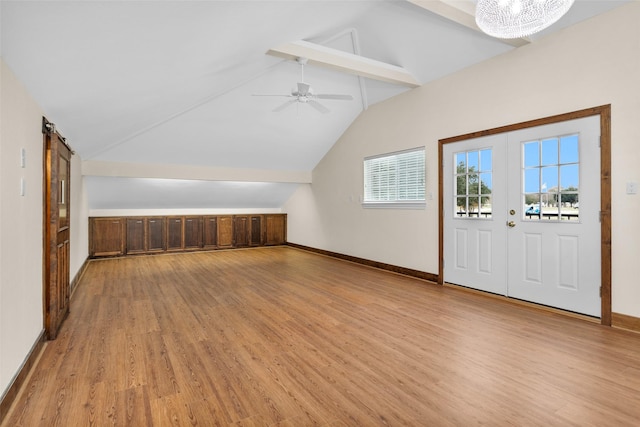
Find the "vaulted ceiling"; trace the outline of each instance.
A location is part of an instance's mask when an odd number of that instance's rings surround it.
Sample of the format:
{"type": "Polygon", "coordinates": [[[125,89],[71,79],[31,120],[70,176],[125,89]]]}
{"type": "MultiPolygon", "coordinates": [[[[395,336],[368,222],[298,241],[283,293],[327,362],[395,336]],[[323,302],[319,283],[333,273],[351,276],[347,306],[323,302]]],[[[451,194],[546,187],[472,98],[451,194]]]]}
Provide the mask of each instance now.
{"type": "Polygon", "coordinates": [[[361,55],[370,66],[396,66],[420,85],[501,54],[542,36],[627,2],[577,0],[570,12],[555,25],[530,39],[509,44],[477,32],[472,23],[473,1],[436,0],[382,1],[11,1],[1,1],[1,56],[84,161],[91,208],[280,207],[299,183],[310,181],[310,172],[359,114],[374,104],[411,89],[412,84],[391,82],[352,64],[361,55]],[[317,93],[352,95],[353,101],[329,99],[317,100],[331,112],[323,113],[307,103],[294,102],[279,112],[272,111],[292,98],[251,95],[288,95],[301,79],[301,67],[285,49],[305,47],[310,59],[304,70],[304,81],[317,93]],[[346,57],[342,67],[323,61],[322,50],[346,57]]]}

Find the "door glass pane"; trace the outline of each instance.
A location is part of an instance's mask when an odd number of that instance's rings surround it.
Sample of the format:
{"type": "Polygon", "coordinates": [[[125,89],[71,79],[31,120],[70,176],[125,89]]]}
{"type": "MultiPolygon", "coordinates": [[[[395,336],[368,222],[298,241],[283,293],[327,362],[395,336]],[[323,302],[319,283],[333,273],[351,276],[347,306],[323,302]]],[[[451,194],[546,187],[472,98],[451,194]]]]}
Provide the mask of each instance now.
{"type": "Polygon", "coordinates": [[[492,156],[491,149],[487,149],[480,151],[480,168],[479,170],[483,172],[486,171],[491,171],[492,169],[492,156]]]}
{"type": "Polygon", "coordinates": [[[540,160],[539,141],[534,141],[532,142],[528,142],[523,144],[524,158],[524,167],[536,167],[540,165],[540,160]]]}
{"type": "Polygon", "coordinates": [[[572,164],[570,165],[564,165],[560,167],[560,189],[563,191],[578,191],[578,172],[579,168],[577,164],[572,164]]]}
{"type": "Polygon", "coordinates": [[[469,216],[477,216],[479,205],[479,198],[476,196],[470,196],[468,200],[468,204],[469,210],[468,212],[469,216]]]}
{"type": "Polygon", "coordinates": [[[552,139],[547,139],[542,141],[542,165],[551,165],[558,164],[558,141],[557,137],[552,139]]]}
{"type": "Polygon", "coordinates": [[[550,167],[543,167],[541,171],[542,178],[541,191],[543,193],[555,190],[557,191],[558,185],[558,166],[552,166],[550,167]]]}
{"type": "Polygon", "coordinates": [[[479,175],[474,173],[475,174],[469,174],[468,177],[468,191],[469,195],[478,195],[479,193],[479,175]]]}
{"type": "Polygon", "coordinates": [[[63,156],[59,157],[58,170],[58,224],[59,228],[66,227],[68,224],[68,208],[69,204],[68,197],[69,193],[68,188],[68,178],[67,174],[68,168],[68,162],[63,156]]]}
{"type": "Polygon", "coordinates": [[[455,180],[456,184],[455,195],[455,212],[454,217],[461,218],[491,218],[492,207],[491,203],[492,183],[492,149],[482,149],[482,150],[454,153],[454,160],[456,163],[455,180]]]}
{"type": "Polygon", "coordinates": [[[467,152],[468,164],[468,170],[469,172],[476,171],[476,173],[479,169],[479,155],[478,151],[467,152]]]}
{"type": "Polygon", "coordinates": [[[560,141],[560,164],[574,163],[578,162],[578,134],[562,137],[560,141]]]}
{"type": "Polygon", "coordinates": [[[458,173],[465,173],[466,171],[466,153],[457,153],[455,156],[456,168],[457,166],[458,173]]]}
{"type": "Polygon", "coordinates": [[[466,204],[467,200],[466,196],[464,197],[457,197],[456,202],[457,206],[456,207],[456,215],[461,217],[466,215],[467,209],[466,204]]]}
{"type": "Polygon", "coordinates": [[[579,134],[552,138],[548,138],[541,141],[531,141],[522,144],[523,173],[523,219],[528,220],[555,221],[563,219],[568,220],[579,220],[579,134]]]}
{"type": "Polygon", "coordinates": [[[524,189],[525,193],[540,193],[540,171],[539,167],[534,169],[525,169],[524,174],[524,189]]]}
{"type": "Polygon", "coordinates": [[[466,179],[466,174],[464,175],[460,175],[456,177],[456,181],[457,185],[456,186],[456,195],[467,195],[466,179]]]}
{"type": "Polygon", "coordinates": [[[482,217],[487,218],[491,217],[492,210],[491,197],[489,196],[484,196],[484,195],[480,197],[481,204],[480,213],[482,217]]]}
{"type": "Polygon", "coordinates": [[[481,174],[480,175],[480,194],[491,194],[492,186],[492,174],[490,173],[483,173],[481,174]]]}

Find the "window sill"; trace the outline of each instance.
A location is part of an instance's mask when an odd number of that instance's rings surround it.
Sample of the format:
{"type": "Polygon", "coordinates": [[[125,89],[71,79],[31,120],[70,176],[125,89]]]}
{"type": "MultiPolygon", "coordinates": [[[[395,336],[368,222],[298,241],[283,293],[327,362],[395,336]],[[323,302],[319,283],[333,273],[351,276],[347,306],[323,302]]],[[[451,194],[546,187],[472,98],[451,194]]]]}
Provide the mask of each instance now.
{"type": "Polygon", "coordinates": [[[416,202],[362,202],[362,207],[367,209],[371,208],[376,209],[409,209],[424,210],[426,207],[426,201],[418,201],[416,202]]]}

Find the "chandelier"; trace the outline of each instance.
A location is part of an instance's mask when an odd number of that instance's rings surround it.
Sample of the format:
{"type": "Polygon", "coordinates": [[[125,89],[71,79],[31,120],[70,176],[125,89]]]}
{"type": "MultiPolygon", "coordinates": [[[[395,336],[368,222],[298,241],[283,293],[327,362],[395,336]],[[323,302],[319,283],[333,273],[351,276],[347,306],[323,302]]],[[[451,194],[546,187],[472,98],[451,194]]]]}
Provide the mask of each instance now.
{"type": "Polygon", "coordinates": [[[476,11],[476,22],[479,28],[488,35],[498,38],[508,39],[526,37],[542,30],[553,24],[563,16],[573,4],[575,0],[477,0],[476,11]]]}

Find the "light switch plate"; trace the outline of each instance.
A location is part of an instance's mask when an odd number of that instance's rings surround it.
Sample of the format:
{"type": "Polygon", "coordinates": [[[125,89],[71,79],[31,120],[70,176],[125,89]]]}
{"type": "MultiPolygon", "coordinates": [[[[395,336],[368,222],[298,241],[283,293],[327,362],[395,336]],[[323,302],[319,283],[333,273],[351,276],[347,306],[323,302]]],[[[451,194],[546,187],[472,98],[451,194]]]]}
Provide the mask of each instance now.
{"type": "Polygon", "coordinates": [[[26,166],[26,150],[25,148],[21,148],[20,160],[20,164],[21,168],[25,168],[26,166]]]}

